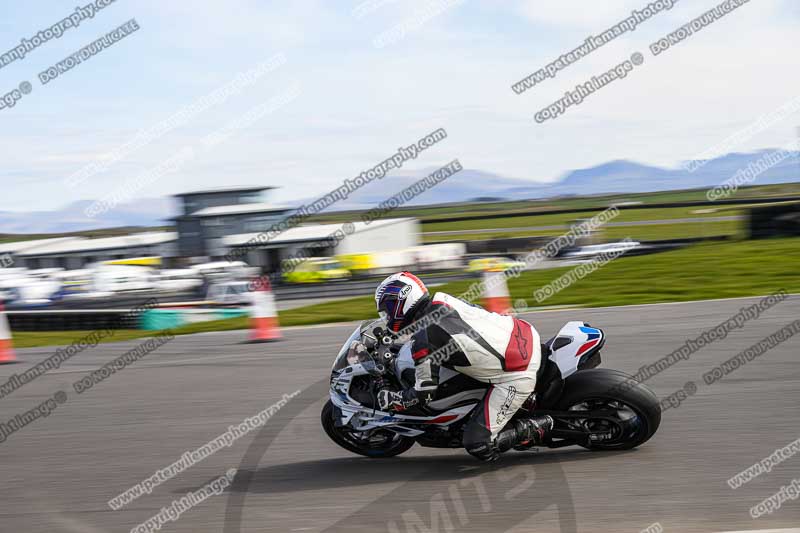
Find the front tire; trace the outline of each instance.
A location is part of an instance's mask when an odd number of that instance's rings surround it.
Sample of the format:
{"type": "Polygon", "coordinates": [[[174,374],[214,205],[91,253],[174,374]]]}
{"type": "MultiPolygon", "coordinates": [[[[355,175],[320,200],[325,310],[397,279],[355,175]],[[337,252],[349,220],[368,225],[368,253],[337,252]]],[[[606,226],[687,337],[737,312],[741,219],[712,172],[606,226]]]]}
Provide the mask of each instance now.
{"type": "Polygon", "coordinates": [[[321,423],[327,435],[339,446],[353,453],[372,458],[387,458],[399,455],[411,448],[416,442],[412,439],[398,435],[387,430],[373,430],[369,436],[362,437],[358,434],[366,432],[353,432],[335,425],[335,408],[329,399],[324,406],[321,413],[321,423]]]}
{"type": "Polygon", "coordinates": [[[577,411],[586,410],[587,416],[584,422],[584,429],[589,428],[591,423],[591,409],[596,408],[614,408],[621,406],[620,412],[633,412],[636,417],[625,421],[631,428],[631,432],[618,435],[616,439],[585,444],[585,448],[593,450],[625,450],[637,447],[649,440],[659,427],[661,419],[661,410],[658,398],[649,387],[635,381],[633,377],[615,370],[600,368],[580,371],[566,379],[563,392],[556,408],[563,411],[577,411]]]}

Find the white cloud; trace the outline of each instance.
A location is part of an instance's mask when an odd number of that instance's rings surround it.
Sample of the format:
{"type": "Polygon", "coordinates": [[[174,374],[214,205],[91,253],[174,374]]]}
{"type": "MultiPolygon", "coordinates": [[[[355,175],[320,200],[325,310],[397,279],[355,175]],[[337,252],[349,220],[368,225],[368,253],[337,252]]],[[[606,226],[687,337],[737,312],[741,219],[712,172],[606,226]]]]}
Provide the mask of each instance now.
{"type": "MultiPolygon", "coordinates": [[[[147,34],[94,63],[89,62],[52,87],[39,88],[15,109],[1,111],[11,134],[4,139],[2,177],[16,186],[0,200],[0,209],[31,209],[31,198],[40,206],[55,207],[74,200],[101,197],[130,176],[152,167],[298,80],[302,91],[297,100],[238,133],[228,142],[188,163],[184,172],[161,181],[141,195],[150,197],[198,187],[260,183],[282,185],[277,198],[289,200],[329,189],[436,128],[445,127],[450,137],[407,167],[411,170],[443,164],[457,156],[465,166],[511,177],[550,181],[570,170],[621,158],[673,166],[797,95],[800,79],[795,57],[798,8],[787,0],[753,1],[657,58],[649,54],[648,44],[718,3],[714,0],[683,0],[672,10],[611,43],[521,96],[509,89],[511,84],[579,44],[585,35],[598,32],[647,4],[648,0],[596,1],[557,0],[517,3],[469,0],[429,22],[394,46],[375,51],[371,38],[408,17],[413,8],[394,1],[359,19],[350,14],[357,1],[334,9],[329,2],[227,2],[162,3],[148,0],[131,7],[147,34]],[[229,81],[235,74],[282,50],[289,62],[273,76],[121,162],[83,189],[68,190],[60,186],[64,177],[178,110],[181,106],[229,81]],[[626,79],[614,83],[552,122],[536,125],[532,115],[581,82],[626,58],[634,51],[644,52],[647,62],[626,79]],[[106,61],[126,62],[109,84],[106,61]]],[[[800,120],[776,126],[751,140],[742,150],[782,145],[800,120]]]]}
{"type": "Polygon", "coordinates": [[[649,2],[645,0],[559,0],[553,1],[531,0],[525,0],[519,3],[519,12],[529,20],[536,23],[543,24],[553,27],[565,27],[569,29],[586,29],[592,31],[601,30],[629,16],[633,9],[640,9],[649,2]]]}

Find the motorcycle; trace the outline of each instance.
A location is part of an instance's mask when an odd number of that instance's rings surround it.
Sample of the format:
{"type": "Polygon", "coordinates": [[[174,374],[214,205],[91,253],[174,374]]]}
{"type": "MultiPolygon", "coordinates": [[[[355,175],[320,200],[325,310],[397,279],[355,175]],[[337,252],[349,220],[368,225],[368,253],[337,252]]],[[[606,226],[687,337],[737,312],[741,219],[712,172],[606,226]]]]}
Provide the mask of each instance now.
{"type": "MultiPolygon", "coordinates": [[[[355,329],[337,355],[331,371],[330,398],[321,411],[321,423],[327,435],[338,445],[351,452],[373,458],[393,457],[405,452],[415,444],[433,448],[461,448],[464,424],[490,385],[444,367],[440,370],[440,382],[435,399],[423,406],[415,406],[402,412],[386,412],[379,409],[377,399],[380,389],[400,390],[414,386],[415,376],[410,344],[384,328],[380,320],[364,322],[355,329]]],[[[622,372],[597,367],[601,362],[600,351],[606,342],[603,331],[584,322],[572,321],[563,326],[556,336],[541,345],[542,359],[535,389],[513,418],[549,415],[555,420],[553,430],[540,446],[554,448],[575,445],[592,450],[625,450],[640,446],[653,436],[660,424],[661,414],[659,400],[649,388],[622,372]]]]}

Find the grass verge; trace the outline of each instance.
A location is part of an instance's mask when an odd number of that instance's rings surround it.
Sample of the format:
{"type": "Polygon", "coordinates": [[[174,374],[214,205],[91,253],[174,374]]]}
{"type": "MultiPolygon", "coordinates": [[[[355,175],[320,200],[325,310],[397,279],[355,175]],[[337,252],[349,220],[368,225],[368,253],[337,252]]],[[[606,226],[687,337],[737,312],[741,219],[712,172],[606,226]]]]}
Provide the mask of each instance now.
{"type": "MultiPolygon", "coordinates": [[[[541,303],[534,301],[533,292],[567,272],[573,267],[530,271],[508,282],[512,300],[525,299],[530,306],[571,305],[593,307],[686,301],[763,295],[783,289],[791,293],[800,293],[800,237],[764,240],[700,244],[670,252],[617,259],[541,303]]],[[[292,309],[280,313],[281,326],[295,326],[365,319],[375,317],[374,301],[371,295],[292,309]]],[[[68,344],[87,333],[79,331],[70,332],[14,333],[14,346],[25,347],[68,344]]],[[[213,331],[242,329],[249,326],[246,318],[233,319],[193,324],[172,330],[177,335],[213,331]]],[[[153,336],[154,332],[122,330],[106,340],[110,342],[153,336]]],[[[447,284],[433,289],[459,295],[477,280],[466,280],[447,284]]]]}
{"type": "MultiPolygon", "coordinates": [[[[545,214],[508,218],[498,218],[471,220],[452,222],[427,222],[422,224],[422,232],[447,231],[457,231],[494,229],[498,230],[531,227],[558,225],[569,225],[578,220],[589,218],[595,214],[602,212],[599,208],[596,213],[573,213],[545,214]]],[[[620,210],[618,216],[610,221],[614,223],[627,222],[627,223],[660,220],[671,220],[709,218],[724,216],[738,216],[743,214],[743,210],[735,209],[708,208],[688,207],[666,208],[620,210]]]]}
{"type": "MultiPolygon", "coordinates": [[[[658,225],[639,225],[619,227],[607,227],[600,230],[598,234],[605,240],[621,239],[627,237],[637,240],[644,241],[664,240],[690,238],[720,236],[734,236],[743,234],[742,224],[738,221],[718,221],[702,223],[681,223],[658,225]]],[[[424,243],[428,244],[432,243],[443,242],[529,237],[556,236],[563,234],[566,229],[555,229],[547,231],[512,231],[508,229],[489,233],[469,233],[453,235],[422,235],[424,243]]]]}

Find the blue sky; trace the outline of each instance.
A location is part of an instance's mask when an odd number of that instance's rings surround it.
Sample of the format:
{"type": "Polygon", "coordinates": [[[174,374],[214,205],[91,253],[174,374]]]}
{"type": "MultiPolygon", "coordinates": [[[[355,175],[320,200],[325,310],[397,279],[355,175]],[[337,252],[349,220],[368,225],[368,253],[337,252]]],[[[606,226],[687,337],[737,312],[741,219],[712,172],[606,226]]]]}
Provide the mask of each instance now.
{"type": "MultiPolygon", "coordinates": [[[[211,150],[201,150],[185,165],[134,194],[143,199],[201,188],[261,184],[281,186],[273,198],[286,202],[319,194],[385,159],[397,149],[438,128],[446,128],[449,137],[406,166],[410,171],[437,166],[458,158],[465,167],[532,181],[553,181],[568,171],[620,158],[674,167],[800,94],[797,42],[800,35],[800,3],[792,0],[754,0],[665,53],[653,58],[646,46],[717,4],[717,0],[685,0],[524,94],[514,94],[511,84],[648,4],[649,0],[465,0],[448,8],[389,46],[376,49],[372,39],[401,22],[415,19],[420,10],[445,0],[371,0],[377,7],[360,18],[352,13],[363,1],[182,1],[118,0],[91,19],[0,70],[0,95],[29,80],[34,89],[12,108],[0,110],[3,195],[0,210],[23,211],[56,208],[74,201],[100,198],[188,146],[197,148],[201,138],[295,85],[299,95],[211,150]],[[285,54],[286,63],[248,87],[75,187],[64,183],[67,176],[106,154],[277,53],[285,54]],[[645,54],[645,64],[552,122],[537,125],[532,115],[592,76],[609,69],[637,51],[645,54]],[[42,87],[35,75],[133,17],[142,29],[42,87]]],[[[5,4],[0,23],[0,54],[73,12],[75,3],[44,1],[5,4]]],[[[744,142],[739,151],[786,145],[797,135],[797,115],[744,142]]]]}

